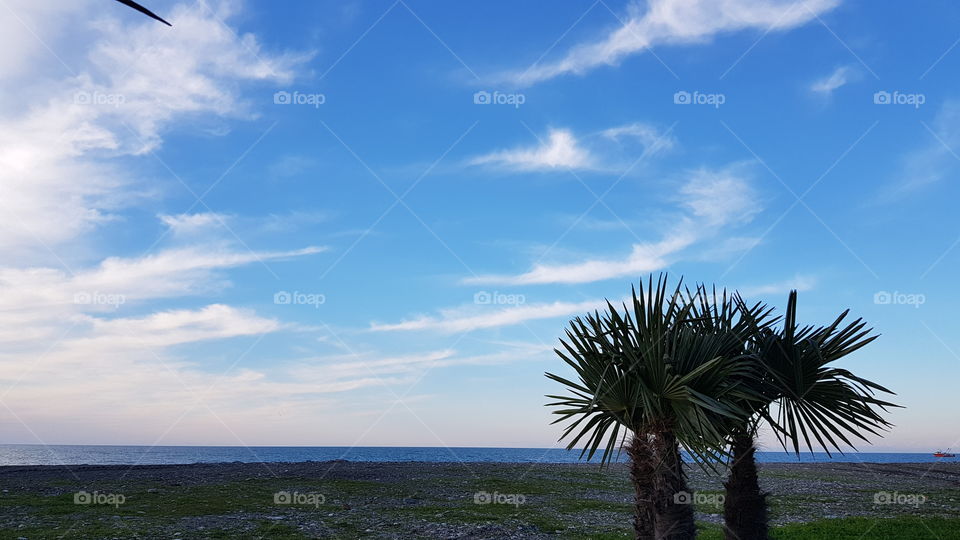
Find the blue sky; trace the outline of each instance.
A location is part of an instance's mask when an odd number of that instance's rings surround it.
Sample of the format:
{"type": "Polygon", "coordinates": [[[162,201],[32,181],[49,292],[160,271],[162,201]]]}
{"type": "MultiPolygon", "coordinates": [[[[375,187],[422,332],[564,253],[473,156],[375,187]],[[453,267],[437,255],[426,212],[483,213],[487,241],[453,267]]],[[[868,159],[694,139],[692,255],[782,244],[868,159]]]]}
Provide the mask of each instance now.
{"type": "Polygon", "coordinates": [[[553,446],[558,435],[542,395],[557,389],[541,374],[563,368],[552,351],[568,318],[628,294],[631,284],[653,271],[738,289],[746,296],[778,305],[797,287],[803,320],[822,324],[847,307],[867,320],[883,337],[842,364],[897,391],[894,431],[867,450],[920,451],[960,445],[952,397],[960,372],[954,276],[960,257],[956,205],[960,159],[959,7],[947,1],[926,1],[908,9],[850,0],[685,0],[489,3],[355,2],[150,2],[172,29],[106,0],[70,3],[7,1],[11,16],[0,21],[0,164],[0,247],[7,256],[0,266],[0,440],[20,443],[298,445],[553,446]]]}

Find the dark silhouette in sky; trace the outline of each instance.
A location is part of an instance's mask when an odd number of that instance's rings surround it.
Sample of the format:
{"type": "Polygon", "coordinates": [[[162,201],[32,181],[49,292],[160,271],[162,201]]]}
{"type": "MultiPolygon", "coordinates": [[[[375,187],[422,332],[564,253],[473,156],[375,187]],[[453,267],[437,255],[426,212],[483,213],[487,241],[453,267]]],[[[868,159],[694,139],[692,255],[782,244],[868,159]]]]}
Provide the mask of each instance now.
{"type": "Polygon", "coordinates": [[[117,1],[134,9],[148,16],[169,26],[173,26],[171,24],[151,11],[139,4],[130,0],[117,0],[117,1]]]}

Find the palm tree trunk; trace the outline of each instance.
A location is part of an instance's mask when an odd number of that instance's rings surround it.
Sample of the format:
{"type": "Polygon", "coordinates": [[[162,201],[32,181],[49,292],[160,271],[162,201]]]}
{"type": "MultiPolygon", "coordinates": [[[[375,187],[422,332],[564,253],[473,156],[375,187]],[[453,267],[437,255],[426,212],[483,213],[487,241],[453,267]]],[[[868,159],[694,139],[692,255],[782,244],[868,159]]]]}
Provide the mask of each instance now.
{"type": "Polygon", "coordinates": [[[653,496],[653,487],[655,467],[654,455],[651,446],[649,436],[641,433],[635,433],[627,449],[630,460],[630,472],[635,491],[634,508],[635,515],[634,522],[635,539],[640,540],[651,540],[655,539],[653,496]]]}
{"type": "Polygon", "coordinates": [[[740,431],[734,435],[731,446],[732,460],[729,477],[725,485],[726,491],[724,503],[725,536],[726,540],[768,540],[766,493],[761,492],[759,485],[753,436],[748,431],[740,431]]]}
{"type": "Polygon", "coordinates": [[[664,430],[654,435],[652,443],[655,461],[654,486],[655,537],[659,540],[684,540],[696,538],[696,526],[694,518],[694,509],[689,499],[690,493],[686,482],[686,478],[676,436],[671,430],[664,430]]]}

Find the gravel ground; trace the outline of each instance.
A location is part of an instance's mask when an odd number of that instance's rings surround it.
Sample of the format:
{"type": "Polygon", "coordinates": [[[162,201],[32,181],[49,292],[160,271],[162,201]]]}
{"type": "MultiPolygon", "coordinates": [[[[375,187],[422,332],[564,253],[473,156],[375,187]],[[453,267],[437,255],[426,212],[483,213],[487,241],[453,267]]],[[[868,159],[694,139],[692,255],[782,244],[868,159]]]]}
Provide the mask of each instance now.
{"type": "MultiPolygon", "coordinates": [[[[572,464],[452,463],[363,463],[341,461],[294,463],[238,463],[150,466],[38,466],[0,467],[0,538],[362,538],[577,538],[605,534],[604,538],[629,537],[631,490],[626,468],[620,464],[601,471],[596,465],[572,464]]],[[[821,463],[817,464],[763,464],[761,470],[761,485],[770,492],[773,523],[780,524],[856,516],[885,517],[902,515],[960,517],[960,463],[882,464],[821,463]]],[[[691,500],[696,506],[699,522],[721,523],[722,489],[719,479],[696,469],[690,471],[691,500]]]]}

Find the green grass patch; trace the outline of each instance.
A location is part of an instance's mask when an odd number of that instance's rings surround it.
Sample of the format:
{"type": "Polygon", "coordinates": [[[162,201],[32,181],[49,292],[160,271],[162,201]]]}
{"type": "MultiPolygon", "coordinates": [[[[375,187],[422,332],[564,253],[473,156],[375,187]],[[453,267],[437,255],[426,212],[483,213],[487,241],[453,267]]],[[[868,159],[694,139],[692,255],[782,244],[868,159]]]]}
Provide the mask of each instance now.
{"type": "MultiPolygon", "coordinates": [[[[800,524],[792,524],[771,528],[771,537],[776,540],[819,540],[827,538],[837,540],[938,540],[960,539],[960,519],[900,517],[898,518],[852,518],[824,520],[800,524]]],[[[699,540],[723,540],[722,528],[715,525],[700,524],[699,540]]]]}
{"type": "Polygon", "coordinates": [[[825,538],[855,540],[859,539],[872,540],[935,540],[960,539],[960,519],[900,517],[871,519],[867,518],[852,518],[816,521],[811,523],[786,525],[775,529],[772,536],[779,540],[809,540],[825,538]]]}

